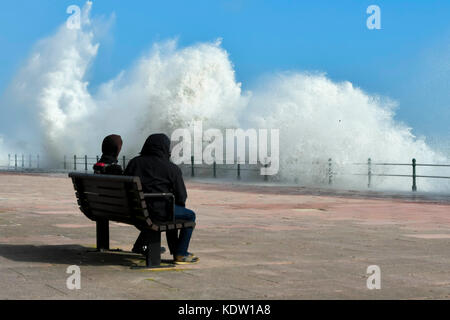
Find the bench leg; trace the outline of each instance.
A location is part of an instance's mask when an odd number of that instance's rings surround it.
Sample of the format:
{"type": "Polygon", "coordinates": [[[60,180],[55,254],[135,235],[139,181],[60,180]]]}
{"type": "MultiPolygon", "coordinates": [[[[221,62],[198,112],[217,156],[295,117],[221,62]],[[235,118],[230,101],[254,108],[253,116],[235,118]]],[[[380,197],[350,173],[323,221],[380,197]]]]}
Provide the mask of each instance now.
{"type": "Polygon", "coordinates": [[[146,266],[149,267],[155,267],[160,266],[161,262],[161,233],[159,232],[152,231],[149,233],[148,246],[149,251],[148,249],[146,256],[146,266]]]}
{"type": "Polygon", "coordinates": [[[100,250],[108,250],[110,249],[109,242],[109,220],[99,220],[97,221],[96,222],[97,242],[97,249],[100,250]]]}

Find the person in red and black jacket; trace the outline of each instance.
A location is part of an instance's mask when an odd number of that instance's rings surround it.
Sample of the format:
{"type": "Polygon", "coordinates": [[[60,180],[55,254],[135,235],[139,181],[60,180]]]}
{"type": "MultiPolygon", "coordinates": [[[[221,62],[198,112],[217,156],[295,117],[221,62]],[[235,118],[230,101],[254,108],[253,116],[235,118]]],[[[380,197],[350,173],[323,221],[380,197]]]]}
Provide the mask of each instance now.
{"type": "Polygon", "coordinates": [[[94,172],[96,174],[123,175],[123,171],[122,167],[118,163],[118,156],[121,150],[123,143],[121,136],[113,134],[108,136],[104,138],[102,145],[102,156],[98,162],[93,166],[94,172]]]}
{"type": "MultiPolygon", "coordinates": [[[[121,150],[123,143],[121,136],[112,134],[104,138],[102,145],[102,156],[99,161],[95,164],[93,168],[95,174],[122,175],[124,174],[123,168],[118,164],[118,156],[121,150]]],[[[140,254],[144,253],[147,249],[143,242],[141,245],[135,245],[132,251],[140,254]]],[[[161,253],[163,253],[167,250],[163,247],[161,247],[161,253]]]]}

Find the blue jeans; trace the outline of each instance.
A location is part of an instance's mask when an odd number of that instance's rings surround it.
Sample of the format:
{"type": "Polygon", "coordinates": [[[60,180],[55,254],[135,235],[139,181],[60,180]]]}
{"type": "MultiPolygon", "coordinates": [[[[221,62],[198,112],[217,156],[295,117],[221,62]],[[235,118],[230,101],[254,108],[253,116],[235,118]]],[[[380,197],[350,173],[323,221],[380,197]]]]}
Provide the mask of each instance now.
{"type": "MultiPolygon", "coordinates": [[[[174,255],[186,256],[188,253],[188,249],[191,237],[193,232],[193,228],[184,228],[179,231],[179,235],[177,230],[171,230],[166,232],[167,240],[171,254],[174,255]]],[[[196,214],[191,210],[184,207],[179,206],[175,205],[175,220],[183,220],[196,222],[196,214]]]]}

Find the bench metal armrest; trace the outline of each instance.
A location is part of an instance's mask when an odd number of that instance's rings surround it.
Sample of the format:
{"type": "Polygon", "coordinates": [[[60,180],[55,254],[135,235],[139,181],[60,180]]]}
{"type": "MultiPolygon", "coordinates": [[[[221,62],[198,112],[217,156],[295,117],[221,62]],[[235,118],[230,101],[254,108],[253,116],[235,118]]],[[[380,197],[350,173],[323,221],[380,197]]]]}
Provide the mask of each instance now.
{"type": "Polygon", "coordinates": [[[166,212],[168,213],[168,221],[175,221],[175,217],[174,213],[175,209],[175,196],[171,193],[144,193],[144,198],[160,198],[165,199],[170,202],[170,212],[166,212]]]}

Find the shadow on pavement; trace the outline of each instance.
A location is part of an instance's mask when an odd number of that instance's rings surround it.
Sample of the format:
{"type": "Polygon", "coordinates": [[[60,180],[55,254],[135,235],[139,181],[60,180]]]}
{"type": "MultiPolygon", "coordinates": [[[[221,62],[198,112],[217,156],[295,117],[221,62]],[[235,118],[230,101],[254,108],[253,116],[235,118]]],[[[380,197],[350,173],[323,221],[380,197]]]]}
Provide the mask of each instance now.
{"type": "MultiPolygon", "coordinates": [[[[26,245],[4,244],[0,244],[0,256],[13,261],[58,264],[81,265],[97,266],[114,265],[119,266],[119,265],[132,267],[138,265],[144,265],[144,256],[125,251],[109,251],[99,252],[94,249],[78,245],[26,245]]],[[[165,263],[172,260],[162,260],[165,263]]]]}

